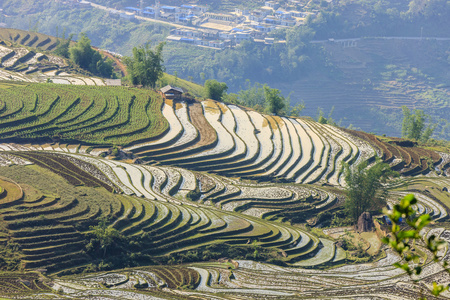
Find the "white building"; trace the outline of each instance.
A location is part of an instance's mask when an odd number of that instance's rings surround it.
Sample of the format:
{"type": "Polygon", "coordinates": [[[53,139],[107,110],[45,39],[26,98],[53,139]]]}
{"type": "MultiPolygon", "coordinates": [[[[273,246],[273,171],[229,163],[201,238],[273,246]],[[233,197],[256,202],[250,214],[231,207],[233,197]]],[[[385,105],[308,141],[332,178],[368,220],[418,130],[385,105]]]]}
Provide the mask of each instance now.
{"type": "Polygon", "coordinates": [[[266,1],[265,4],[265,6],[269,7],[275,10],[276,9],[281,5],[277,2],[275,1],[266,1]]]}

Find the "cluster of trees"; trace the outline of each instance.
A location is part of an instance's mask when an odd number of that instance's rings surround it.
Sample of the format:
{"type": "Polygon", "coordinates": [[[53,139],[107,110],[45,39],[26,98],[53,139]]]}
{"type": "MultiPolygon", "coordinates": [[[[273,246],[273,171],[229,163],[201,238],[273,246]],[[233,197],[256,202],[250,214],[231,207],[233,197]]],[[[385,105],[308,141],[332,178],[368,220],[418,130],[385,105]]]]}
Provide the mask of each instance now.
{"type": "Polygon", "coordinates": [[[133,55],[130,57],[125,57],[123,62],[127,65],[127,70],[130,82],[135,85],[139,85],[148,86],[154,88],[158,79],[162,76],[165,70],[163,63],[163,58],[162,53],[165,43],[161,42],[156,46],[154,50],[151,49],[149,44],[142,46],[133,48],[133,55]]]}
{"type": "Polygon", "coordinates": [[[412,112],[407,106],[402,106],[403,117],[402,128],[402,137],[412,139],[419,141],[426,142],[431,136],[437,125],[435,124],[430,124],[426,125],[426,122],[430,123],[431,119],[428,115],[423,112],[423,110],[416,109],[412,112]]]}
{"type": "Polygon", "coordinates": [[[219,82],[216,80],[212,79],[210,80],[206,80],[204,84],[204,90],[205,98],[221,101],[223,98],[228,88],[228,86],[223,82],[219,82]]]}
{"type": "Polygon", "coordinates": [[[279,89],[270,88],[267,84],[261,85],[263,84],[256,83],[253,85],[247,80],[247,88],[235,93],[226,94],[228,87],[225,83],[214,80],[206,80],[204,86],[204,97],[220,101],[222,100],[231,103],[245,106],[253,108],[257,111],[279,115],[299,116],[300,112],[304,109],[304,103],[301,103],[293,107],[289,105],[289,97],[285,98],[279,89]]]}
{"type": "Polygon", "coordinates": [[[91,41],[85,33],[81,33],[78,41],[75,45],[71,46],[71,42],[73,35],[70,35],[68,39],[63,36],[58,45],[55,51],[55,53],[59,55],[70,59],[74,63],[78,65],[82,68],[96,75],[104,77],[112,77],[114,73],[113,72],[113,62],[107,58],[103,58],[99,52],[95,50],[91,47],[91,41]]]}
{"type": "Polygon", "coordinates": [[[392,171],[389,165],[378,160],[372,167],[368,168],[367,162],[361,163],[356,167],[352,168],[348,165],[344,165],[345,171],[345,178],[347,185],[345,207],[348,217],[355,223],[357,222],[359,217],[363,212],[370,211],[380,211],[386,204],[385,200],[387,195],[387,189],[385,184],[389,179],[398,175],[396,172],[392,171]]]}

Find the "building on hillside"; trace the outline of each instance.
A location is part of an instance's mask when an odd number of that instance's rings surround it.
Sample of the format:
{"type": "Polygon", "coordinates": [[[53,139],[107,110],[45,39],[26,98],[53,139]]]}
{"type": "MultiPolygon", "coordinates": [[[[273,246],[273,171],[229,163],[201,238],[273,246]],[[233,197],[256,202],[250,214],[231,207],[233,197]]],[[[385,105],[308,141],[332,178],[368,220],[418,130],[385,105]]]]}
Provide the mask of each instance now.
{"type": "Polygon", "coordinates": [[[241,42],[245,40],[249,40],[251,39],[251,35],[250,32],[237,32],[235,35],[235,39],[237,44],[239,44],[241,42]]]}
{"type": "Polygon", "coordinates": [[[181,99],[182,95],[183,95],[183,91],[181,88],[177,87],[173,87],[170,85],[168,85],[160,89],[161,93],[168,99],[181,99]]]}
{"type": "Polygon", "coordinates": [[[294,20],[281,20],[280,23],[281,26],[295,26],[297,22],[294,20]]]}
{"type": "Polygon", "coordinates": [[[250,15],[250,11],[247,9],[245,9],[235,8],[235,14],[241,16],[246,16],[250,15]]]}
{"type": "Polygon", "coordinates": [[[278,2],[274,1],[266,1],[265,4],[265,6],[269,7],[275,10],[276,9],[281,6],[280,5],[278,2]]]}
{"type": "Polygon", "coordinates": [[[192,12],[190,14],[180,13],[176,13],[175,16],[175,21],[183,23],[187,23],[192,22],[195,16],[192,12]]]}
{"type": "Polygon", "coordinates": [[[302,17],[302,13],[298,11],[289,11],[292,17],[302,17]]]}
{"type": "Polygon", "coordinates": [[[138,14],[141,12],[141,9],[133,7],[125,7],[125,11],[133,13],[138,14]]]}
{"type": "Polygon", "coordinates": [[[280,19],[285,20],[290,20],[292,19],[292,15],[290,11],[279,10],[275,12],[275,16],[280,19]]]}
{"type": "Polygon", "coordinates": [[[225,21],[229,21],[233,22],[237,20],[235,19],[238,18],[234,15],[229,14],[215,13],[208,12],[204,14],[204,16],[210,19],[217,20],[225,21]]]}
{"type": "Polygon", "coordinates": [[[207,30],[203,30],[203,37],[206,38],[210,39],[214,39],[218,38],[218,35],[219,31],[217,30],[211,30],[205,29],[207,30]]]}
{"type": "Polygon", "coordinates": [[[172,14],[181,12],[179,7],[171,6],[161,6],[161,12],[168,13],[172,13],[172,14]]]}
{"type": "Polygon", "coordinates": [[[171,35],[176,35],[188,37],[202,37],[203,35],[203,33],[201,31],[185,29],[175,28],[176,29],[172,29],[170,32],[171,35]]]}

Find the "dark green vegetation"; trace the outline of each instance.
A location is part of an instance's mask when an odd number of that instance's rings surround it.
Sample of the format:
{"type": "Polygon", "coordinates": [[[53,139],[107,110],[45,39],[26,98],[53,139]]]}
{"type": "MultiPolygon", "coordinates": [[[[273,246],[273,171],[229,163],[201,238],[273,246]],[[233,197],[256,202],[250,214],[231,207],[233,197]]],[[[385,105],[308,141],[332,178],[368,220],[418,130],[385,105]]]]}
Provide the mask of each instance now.
{"type": "Polygon", "coordinates": [[[349,217],[356,223],[361,214],[366,211],[379,212],[386,204],[386,198],[388,193],[386,183],[393,180],[392,178],[395,174],[387,163],[378,162],[369,168],[368,168],[367,163],[361,163],[353,170],[347,165],[345,165],[347,189],[345,206],[349,217]]]}
{"type": "Polygon", "coordinates": [[[413,115],[411,112],[406,106],[402,106],[403,114],[402,132],[402,136],[406,138],[413,139],[417,141],[421,141],[425,142],[429,139],[433,132],[436,127],[436,124],[430,124],[427,126],[425,125],[426,120],[431,118],[425,114],[424,114],[423,110],[414,110],[413,115]]]}
{"type": "Polygon", "coordinates": [[[221,101],[228,88],[226,84],[222,82],[219,82],[215,80],[206,80],[204,85],[204,89],[205,97],[209,99],[218,100],[216,101],[221,101]]]}
{"type": "Polygon", "coordinates": [[[162,54],[162,51],[165,44],[161,42],[154,50],[150,49],[150,45],[146,44],[145,46],[137,47],[133,47],[133,53],[132,57],[125,57],[124,62],[127,67],[128,76],[130,81],[135,85],[149,86],[154,88],[156,83],[158,79],[162,77],[164,70],[162,54]]]}
{"type": "MultiPolygon", "coordinates": [[[[102,58],[101,54],[97,51],[92,48],[90,39],[84,34],[80,34],[78,42],[73,46],[69,48],[70,57],[71,61],[83,68],[97,75],[108,78],[112,76],[113,72],[112,62],[111,60],[102,58]]],[[[64,41],[60,42],[64,44],[64,41]]]]}
{"type": "Polygon", "coordinates": [[[266,110],[270,113],[277,114],[275,115],[280,115],[282,111],[285,107],[286,106],[286,102],[280,91],[276,89],[272,89],[265,85],[264,88],[264,94],[266,101],[266,110]]]}
{"type": "Polygon", "coordinates": [[[162,99],[157,93],[147,90],[132,89],[119,87],[99,88],[84,86],[66,86],[54,84],[26,84],[0,90],[0,138],[9,140],[35,142],[54,139],[64,141],[80,142],[109,145],[116,144],[126,145],[134,142],[154,139],[165,132],[168,128],[168,124],[161,114],[162,99]]]}

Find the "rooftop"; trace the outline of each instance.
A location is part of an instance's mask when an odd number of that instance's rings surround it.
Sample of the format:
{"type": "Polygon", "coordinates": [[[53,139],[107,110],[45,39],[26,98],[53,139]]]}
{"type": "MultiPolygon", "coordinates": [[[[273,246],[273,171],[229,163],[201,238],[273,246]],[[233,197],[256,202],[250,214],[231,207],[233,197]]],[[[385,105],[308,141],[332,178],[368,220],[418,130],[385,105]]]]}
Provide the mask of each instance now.
{"type": "Polygon", "coordinates": [[[174,87],[170,85],[168,85],[164,87],[159,90],[163,93],[169,92],[167,91],[173,90],[177,91],[181,93],[183,93],[183,90],[182,89],[178,87],[174,87]]]}

